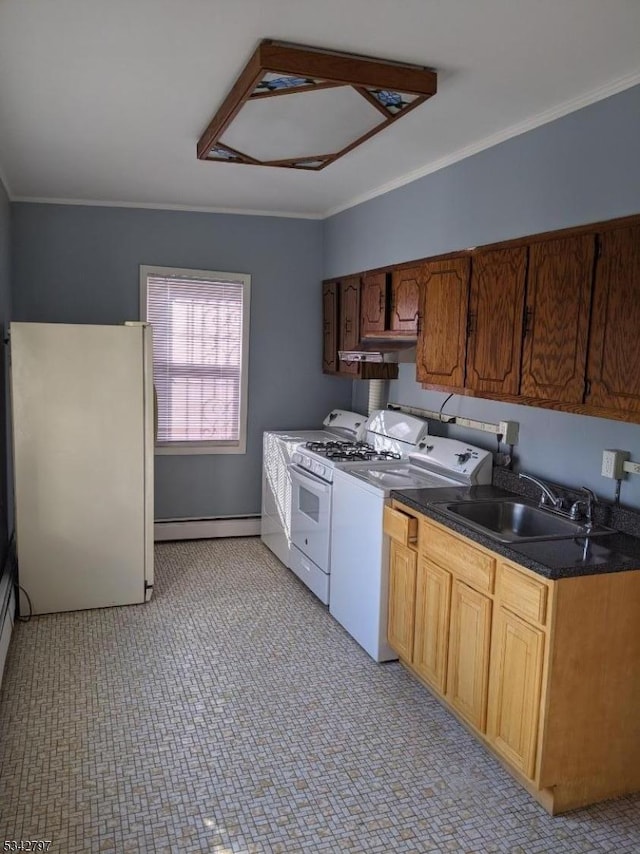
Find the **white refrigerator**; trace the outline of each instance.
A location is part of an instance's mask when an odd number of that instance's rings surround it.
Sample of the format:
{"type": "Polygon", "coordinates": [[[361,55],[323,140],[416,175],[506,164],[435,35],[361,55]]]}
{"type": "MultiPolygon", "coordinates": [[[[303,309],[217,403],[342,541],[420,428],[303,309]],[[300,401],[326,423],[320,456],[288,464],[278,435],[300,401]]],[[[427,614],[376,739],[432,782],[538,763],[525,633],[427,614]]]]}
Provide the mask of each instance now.
{"type": "MultiPolygon", "coordinates": [[[[18,582],[28,595],[34,614],[142,603],[150,599],[153,588],[153,498],[154,418],[151,326],[132,322],[120,326],[25,323],[15,322],[10,325],[12,410],[18,582]]],[[[30,608],[25,596],[20,597],[22,614],[30,608]]]]}

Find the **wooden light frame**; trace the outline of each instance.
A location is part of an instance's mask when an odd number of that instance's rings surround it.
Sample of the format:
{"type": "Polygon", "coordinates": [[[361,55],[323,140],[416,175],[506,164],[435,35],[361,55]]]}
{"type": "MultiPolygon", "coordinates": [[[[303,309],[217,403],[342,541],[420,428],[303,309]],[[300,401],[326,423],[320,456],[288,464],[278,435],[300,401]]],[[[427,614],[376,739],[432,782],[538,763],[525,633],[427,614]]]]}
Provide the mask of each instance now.
{"type": "Polygon", "coordinates": [[[414,109],[437,92],[437,73],[429,68],[282,42],[267,39],[261,42],[199,140],[197,146],[197,158],[201,160],[273,166],[319,171],[414,109]],[[374,127],[337,151],[320,153],[316,155],[275,160],[260,160],[226,145],[221,138],[247,101],[271,97],[277,97],[335,87],[351,87],[377,109],[384,118],[374,127]],[[302,83],[292,88],[277,88],[272,91],[255,91],[257,87],[268,73],[309,79],[309,85],[302,83]],[[386,94],[411,96],[411,102],[402,102],[398,112],[393,112],[379,97],[386,94]]]}

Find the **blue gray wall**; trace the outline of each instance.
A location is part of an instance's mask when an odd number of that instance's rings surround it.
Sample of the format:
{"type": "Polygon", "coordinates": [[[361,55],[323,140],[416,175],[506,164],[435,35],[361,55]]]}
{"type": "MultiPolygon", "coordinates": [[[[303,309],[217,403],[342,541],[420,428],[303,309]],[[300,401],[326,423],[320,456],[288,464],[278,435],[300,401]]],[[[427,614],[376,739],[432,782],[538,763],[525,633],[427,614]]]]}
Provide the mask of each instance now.
{"type": "MultiPolygon", "coordinates": [[[[485,151],[328,219],[325,223],[324,246],[325,278],[533,233],[581,224],[640,212],[640,87],[634,87],[485,151]]],[[[602,449],[623,448],[640,462],[640,426],[522,406],[513,406],[459,396],[447,403],[446,412],[489,421],[508,419],[520,421],[519,467],[567,485],[588,485],[603,497],[612,496],[612,482],[600,477],[602,449]]],[[[401,365],[399,379],[390,383],[390,400],[438,410],[446,395],[422,390],[415,380],[415,365],[401,365]]],[[[622,502],[640,508],[640,476],[629,477],[622,488],[622,502]]],[[[491,448],[484,434],[452,427],[448,434],[491,448]]],[[[362,407],[366,398],[366,383],[355,381],[354,405],[362,407]]]]}
{"type": "Polygon", "coordinates": [[[12,207],[13,317],[20,321],[92,323],[116,323],[139,317],[139,265],[145,264],[248,273],[252,275],[247,454],[241,455],[156,456],[156,518],[185,518],[252,514],[260,511],[261,433],[266,429],[314,428],[333,406],[349,407],[352,390],[349,382],[321,375],[321,332],[322,223],[315,220],[98,207],[14,203],[12,207]]]}
{"type": "MultiPolygon", "coordinates": [[[[6,416],[8,403],[6,349],[0,341],[0,405],[2,413],[0,420],[0,576],[4,567],[9,534],[12,528],[12,518],[13,512],[12,491],[9,487],[10,471],[8,464],[7,437],[8,425],[6,416]]],[[[0,178],[0,330],[4,340],[10,318],[11,312],[10,264],[10,203],[4,186],[0,178]]]]}

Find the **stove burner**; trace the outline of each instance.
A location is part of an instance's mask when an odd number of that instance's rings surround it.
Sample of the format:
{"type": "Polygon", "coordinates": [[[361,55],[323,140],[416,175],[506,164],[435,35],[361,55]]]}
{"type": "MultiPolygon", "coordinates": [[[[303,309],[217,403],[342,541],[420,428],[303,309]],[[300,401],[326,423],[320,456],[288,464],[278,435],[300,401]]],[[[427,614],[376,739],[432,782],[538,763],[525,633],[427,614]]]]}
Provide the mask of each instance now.
{"type": "Polygon", "coordinates": [[[397,453],[389,451],[377,451],[370,446],[361,447],[354,447],[343,449],[331,449],[326,452],[326,456],[328,460],[337,461],[368,461],[397,460],[401,459],[401,455],[397,453]]]}
{"type": "Polygon", "coordinates": [[[323,441],[310,441],[305,443],[305,448],[312,451],[321,453],[330,449],[339,450],[344,448],[351,447],[357,443],[352,442],[335,440],[325,440],[323,441]]]}
{"type": "Polygon", "coordinates": [[[305,449],[316,453],[330,461],[338,462],[361,461],[373,461],[396,460],[401,459],[401,454],[395,452],[375,449],[372,445],[362,441],[336,440],[306,442],[305,449]]]}

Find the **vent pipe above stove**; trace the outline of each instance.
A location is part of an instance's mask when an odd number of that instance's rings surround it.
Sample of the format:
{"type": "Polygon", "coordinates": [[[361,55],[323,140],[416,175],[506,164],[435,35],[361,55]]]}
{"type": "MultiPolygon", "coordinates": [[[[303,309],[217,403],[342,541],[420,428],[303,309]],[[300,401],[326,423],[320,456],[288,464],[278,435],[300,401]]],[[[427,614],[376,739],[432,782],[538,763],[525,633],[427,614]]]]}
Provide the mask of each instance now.
{"type": "Polygon", "coordinates": [[[368,409],[366,414],[371,415],[373,411],[384,408],[385,395],[385,381],[380,379],[369,380],[368,409]]]}

